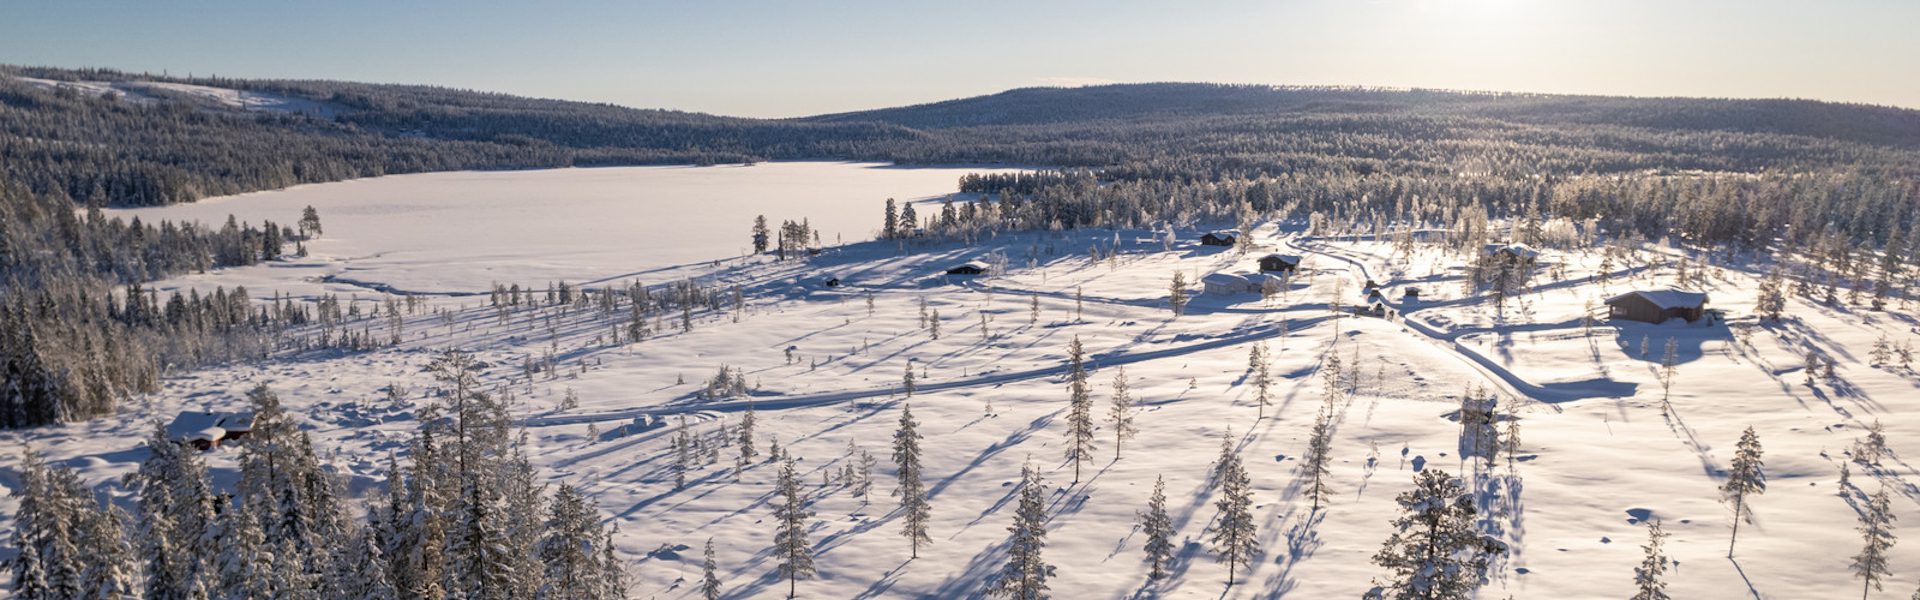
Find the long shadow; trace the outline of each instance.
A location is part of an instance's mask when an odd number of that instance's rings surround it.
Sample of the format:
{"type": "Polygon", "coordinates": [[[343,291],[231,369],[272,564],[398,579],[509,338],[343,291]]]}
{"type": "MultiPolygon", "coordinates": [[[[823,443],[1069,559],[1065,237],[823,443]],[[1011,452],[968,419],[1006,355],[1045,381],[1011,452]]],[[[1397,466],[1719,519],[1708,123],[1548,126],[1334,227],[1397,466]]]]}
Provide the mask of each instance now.
{"type": "Polygon", "coordinates": [[[1728,558],[1729,563],[1734,567],[1740,576],[1754,600],[1762,600],[1762,596],[1737,560],[1732,558],[1728,558]]]}

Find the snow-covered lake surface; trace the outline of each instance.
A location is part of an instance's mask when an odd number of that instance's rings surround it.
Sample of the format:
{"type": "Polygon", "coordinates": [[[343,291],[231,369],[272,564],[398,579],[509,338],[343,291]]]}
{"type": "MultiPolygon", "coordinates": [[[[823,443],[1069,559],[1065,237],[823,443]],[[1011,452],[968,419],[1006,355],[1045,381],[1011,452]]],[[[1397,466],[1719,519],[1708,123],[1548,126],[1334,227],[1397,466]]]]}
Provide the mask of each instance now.
{"type": "MultiPolygon", "coordinates": [[[[199,221],[216,227],[231,214],[256,225],[265,220],[292,225],[309,204],[318,210],[327,235],[309,244],[308,279],[324,277],[397,291],[435,293],[484,291],[494,282],[536,284],[641,278],[661,268],[739,256],[751,248],[750,229],[754,215],[765,214],[775,229],[784,220],[808,220],[827,245],[871,239],[881,224],[885,199],[924,199],[953,193],[962,174],[997,169],[901,167],[867,163],[783,162],[709,167],[670,166],[415,174],[311,185],[204,200],[193,204],[113,211],[120,216],[147,220],[199,221]]],[[[223,273],[223,284],[259,279],[268,266],[223,273]]]]}

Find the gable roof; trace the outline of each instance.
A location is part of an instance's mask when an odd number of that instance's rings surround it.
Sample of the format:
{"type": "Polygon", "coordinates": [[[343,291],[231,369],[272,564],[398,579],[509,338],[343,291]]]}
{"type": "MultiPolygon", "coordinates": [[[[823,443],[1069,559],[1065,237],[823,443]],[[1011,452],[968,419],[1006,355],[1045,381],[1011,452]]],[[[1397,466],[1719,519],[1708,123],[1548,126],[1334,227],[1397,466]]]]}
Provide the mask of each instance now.
{"type": "Polygon", "coordinates": [[[1659,290],[1638,290],[1625,293],[1607,299],[1606,303],[1611,305],[1630,297],[1638,297],[1643,298],[1662,310],[1677,308],[1694,308],[1703,306],[1709,299],[1707,293],[1682,290],[1675,288],[1668,288],[1659,290]]]}
{"type": "Polygon", "coordinates": [[[1283,254],[1275,253],[1264,255],[1261,260],[1272,259],[1276,259],[1288,264],[1297,265],[1303,260],[1301,256],[1283,254]]]}

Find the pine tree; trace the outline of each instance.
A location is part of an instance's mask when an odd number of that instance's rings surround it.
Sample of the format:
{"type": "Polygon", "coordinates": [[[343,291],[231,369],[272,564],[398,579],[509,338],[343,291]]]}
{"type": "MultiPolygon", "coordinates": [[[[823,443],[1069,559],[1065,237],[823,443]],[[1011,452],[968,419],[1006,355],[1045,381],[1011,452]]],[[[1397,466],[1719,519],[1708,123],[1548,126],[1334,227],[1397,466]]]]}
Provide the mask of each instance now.
{"type": "Polygon", "coordinates": [[[1753,427],[1747,427],[1738,443],[1738,449],[1729,469],[1726,482],[1721,486],[1723,500],[1731,504],[1734,518],[1730,538],[1728,558],[1732,559],[1740,522],[1752,520],[1750,497],[1762,494],[1766,491],[1766,477],[1763,469],[1762,448],[1753,427]]]}
{"type": "Polygon", "coordinates": [[[1139,514],[1138,525],[1148,538],[1144,548],[1150,564],[1150,578],[1157,580],[1167,576],[1166,566],[1171,557],[1173,546],[1171,540],[1173,533],[1171,520],[1166,510],[1166,502],[1164,476],[1157,478],[1146,512],[1139,514]]]}
{"type": "Polygon", "coordinates": [[[903,405],[899,426],[894,436],[893,459],[896,465],[897,485],[892,494],[900,499],[900,509],[904,513],[902,535],[910,540],[911,558],[917,558],[920,547],[925,543],[929,543],[928,525],[930,521],[930,507],[922,480],[920,450],[921,435],[917,431],[918,424],[912,417],[909,405],[903,405]]]}
{"type": "MultiPolygon", "coordinates": [[[[1213,551],[1221,555],[1229,567],[1227,587],[1233,586],[1238,567],[1251,565],[1253,555],[1259,551],[1258,524],[1251,513],[1251,487],[1247,474],[1237,454],[1230,445],[1225,445],[1213,469],[1216,474],[1216,490],[1219,496],[1214,505],[1220,512],[1210,530],[1213,551]]],[[[1222,434],[1227,439],[1231,439],[1230,431],[1222,434]]]]}
{"type": "Polygon", "coordinates": [[[1042,600],[1048,598],[1048,580],[1053,576],[1053,568],[1046,563],[1043,557],[1047,521],[1044,486],[1039,475],[1030,463],[1023,466],[1022,476],[1014,522],[1008,529],[1011,535],[1007,548],[1007,561],[989,590],[992,596],[1016,600],[1042,600]]]}
{"type": "Polygon", "coordinates": [[[778,478],[777,491],[783,502],[775,508],[776,531],[774,552],[778,560],[778,574],[789,581],[789,599],[797,595],[797,581],[810,578],[815,572],[811,547],[807,540],[807,529],[813,513],[806,510],[795,472],[795,463],[790,456],[783,460],[778,478]]]}
{"type": "Polygon", "coordinates": [[[1474,502],[1460,481],[1443,471],[1429,468],[1416,475],[1414,488],[1395,498],[1404,514],[1392,522],[1395,529],[1373,561],[1390,572],[1387,582],[1376,581],[1377,587],[1368,594],[1368,598],[1390,598],[1396,600],[1467,600],[1484,580],[1491,556],[1506,553],[1506,544],[1476,532],[1474,502]]]}
{"type": "Polygon", "coordinates": [[[853,490],[853,494],[861,499],[864,504],[869,501],[873,482],[872,469],[877,460],[866,450],[861,450],[859,454],[858,466],[855,476],[855,484],[853,490]]]}
{"type": "Polygon", "coordinates": [[[717,566],[713,540],[710,536],[706,542],[704,551],[703,572],[701,587],[702,600],[718,600],[722,597],[721,582],[717,575],[717,566]]]}
{"type": "Polygon", "coordinates": [[[1659,374],[1659,381],[1662,387],[1663,393],[1662,401],[1664,406],[1669,400],[1671,389],[1677,377],[1677,343],[1674,337],[1669,337],[1665,344],[1663,353],[1662,364],[1659,374]]]}
{"type": "Polygon", "coordinates": [[[1662,578],[1668,569],[1669,563],[1663,552],[1664,539],[1670,536],[1663,531],[1658,521],[1649,521],[1648,526],[1648,542],[1643,547],[1645,554],[1641,565],[1635,568],[1635,577],[1636,593],[1630,600],[1670,600],[1670,596],[1665,592],[1665,583],[1662,578]]]}
{"type": "Polygon", "coordinates": [[[1069,344],[1069,369],[1068,378],[1070,401],[1067,417],[1068,427],[1065,458],[1074,464],[1074,483],[1080,480],[1082,463],[1090,459],[1094,449],[1094,432],[1088,376],[1084,363],[1085,353],[1077,334],[1069,344]]]}
{"type": "Polygon", "coordinates": [[[1882,589],[1883,579],[1891,574],[1888,565],[1888,552],[1897,541],[1892,531],[1896,517],[1891,508],[1888,494],[1884,486],[1869,498],[1865,511],[1861,511],[1859,529],[1864,539],[1863,550],[1853,558],[1850,568],[1855,575],[1863,579],[1863,600],[1873,591],[1882,589]]]}
{"type": "Polygon", "coordinates": [[[916,392],[915,381],[915,377],[912,365],[910,361],[905,367],[902,382],[903,396],[910,398],[916,392]]]}
{"type": "Polygon", "coordinates": [[[1134,406],[1130,391],[1130,386],[1124,365],[1117,367],[1112,385],[1112,396],[1108,415],[1115,437],[1115,461],[1120,460],[1122,444],[1136,435],[1138,430],[1134,423],[1134,406]]]}
{"type": "Polygon", "coordinates": [[[1308,447],[1301,464],[1308,478],[1305,493],[1311,501],[1311,512],[1317,512],[1330,495],[1325,481],[1330,472],[1329,468],[1332,416],[1329,412],[1330,403],[1319,411],[1311,429],[1308,447]]]}
{"type": "Polygon", "coordinates": [[[454,508],[455,518],[447,537],[446,548],[447,566],[442,586],[451,598],[466,600],[503,600],[510,597],[518,579],[532,574],[516,572],[514,557],[505,541],[507,533],[499,499],[489,483],[474,479],[462,481],[463,489],[454,508]]]}

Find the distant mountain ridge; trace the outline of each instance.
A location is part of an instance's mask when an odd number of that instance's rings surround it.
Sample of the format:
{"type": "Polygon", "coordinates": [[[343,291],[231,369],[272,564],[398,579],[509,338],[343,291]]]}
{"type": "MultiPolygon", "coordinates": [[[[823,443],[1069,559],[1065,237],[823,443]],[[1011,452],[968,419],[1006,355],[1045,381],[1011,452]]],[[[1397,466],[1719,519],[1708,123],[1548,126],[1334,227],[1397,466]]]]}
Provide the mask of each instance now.
{"type": "Polygon", "coordinates": [[[1018,88],[994,94],[908,106],[812,116],[800,120],[823,123],[877,122],[919,129],[1051,125],[1096,122],[1148,122],[1224,116],[1286,116],[1308,114],[1363,114],[1473,117],[1533,124],[1591,124],[1688,131],[1719,131],[1797,135],[1908,148],[1920,148],[1920,109],[1788,99],[1639,98],[1635,97],[1324,87],[1297,87],[1192,83],[1140,83],[1073,87],[1018,88]]]}

